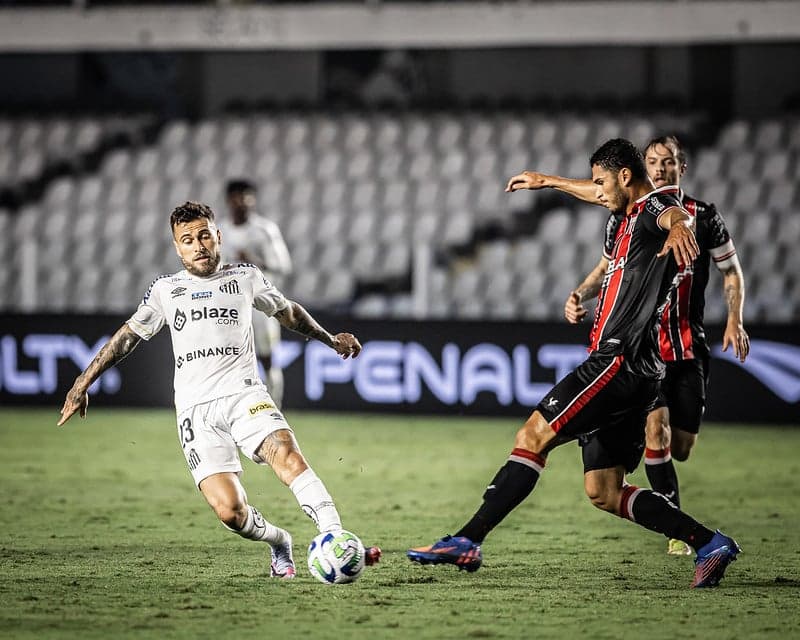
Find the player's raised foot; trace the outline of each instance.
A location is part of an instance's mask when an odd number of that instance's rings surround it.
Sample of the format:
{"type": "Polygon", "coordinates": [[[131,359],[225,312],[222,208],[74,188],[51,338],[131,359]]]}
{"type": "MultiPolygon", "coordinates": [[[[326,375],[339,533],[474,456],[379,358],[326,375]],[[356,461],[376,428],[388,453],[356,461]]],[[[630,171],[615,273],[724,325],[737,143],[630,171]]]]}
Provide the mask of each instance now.
{"type": "Polygon", "coordinates": [[[667,554],[674,556],[687,556],[692,554],[692,548],[686,543],[677,539],[668,539],[667,554]]]}
{"type": "Polygon", "coordinates": [[[471,572],[477,571],[482,563],[482,555],[480,546],[464,536],[456,537],[447,535],[430,546],[409,549],[406,554],[410,561],[422,564],[452,564],[461,569],[471,572]]]}
{"type": "Polygon", "coordinates": [[[373,566],[379,563],[382,555],[381,549],[377,546],[371,546],[365,548],[365,566],[373,566]]]}
{"type": "Polygon", "coordinates": [[[717,530],[709,543],[698,550],[695,561],[696,569],[692,587],[697,588],[716,587],[723,577],[727,566],[735,560],[741,549],[736,541],[717,530]]]}
{"type": "Polygon", "coordinates": [[[292,553],[292,539],[290,534],[284,531],[285,535],[285,543],[272,545],[271,549],[271,567],[270,576],[283,579],[290,579],[295,577],[296,571],[292,553]]]}

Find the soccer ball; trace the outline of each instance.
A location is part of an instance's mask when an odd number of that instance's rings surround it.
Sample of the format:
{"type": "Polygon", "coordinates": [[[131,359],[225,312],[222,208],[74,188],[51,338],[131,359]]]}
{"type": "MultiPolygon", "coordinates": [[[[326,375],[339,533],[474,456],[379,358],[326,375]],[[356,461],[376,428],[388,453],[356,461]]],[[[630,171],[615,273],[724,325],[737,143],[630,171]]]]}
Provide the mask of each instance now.
{"type": "Polygon", "coordinates": [[[360,539],[349,531],[341,530],[333,532],[323,532],[316,536],[309,545],[307,558],[309,571],[319,581],[326,584],[339,584],[353,582],[359,577],[365,567],[365,549],[360,539]]]}

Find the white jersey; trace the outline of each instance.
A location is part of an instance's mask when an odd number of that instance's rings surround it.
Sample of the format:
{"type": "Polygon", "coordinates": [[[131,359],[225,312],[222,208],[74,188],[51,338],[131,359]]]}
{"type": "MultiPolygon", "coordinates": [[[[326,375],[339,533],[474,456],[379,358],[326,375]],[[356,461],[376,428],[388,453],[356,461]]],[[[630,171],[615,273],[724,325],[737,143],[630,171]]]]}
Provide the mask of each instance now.
{"type": "Polygon", "coordinates": [[[279,276],[285,276],[293,270],[289,251],[278,226],[270,220],[258,215],[251,215],[245,223],[236,225],[231,222],[226,223],[223,228],[223,242],[222,246],[226,256],[233,258],[240,252],[246,252],[254,257],[250,258],[264,271],[268,278],[272,280],[279,276]]]}
{"type": "Polygon", "coordinates": [[[175,361],[174,384],[176,409],[178,413],[194,405],[237,393],[253,386],[262,384],[258,374],[252,324],[253,308],[270,316],[287,307],[287,299],[263,275],[257,267],[247,264],[225,265],[213,275],[206,277],[194,276],[185,270],[157,278],[150,286],[137,310],[127,323],[131,330],[146,341],[158,333],[165,324],[169,325],[175,361]]]}

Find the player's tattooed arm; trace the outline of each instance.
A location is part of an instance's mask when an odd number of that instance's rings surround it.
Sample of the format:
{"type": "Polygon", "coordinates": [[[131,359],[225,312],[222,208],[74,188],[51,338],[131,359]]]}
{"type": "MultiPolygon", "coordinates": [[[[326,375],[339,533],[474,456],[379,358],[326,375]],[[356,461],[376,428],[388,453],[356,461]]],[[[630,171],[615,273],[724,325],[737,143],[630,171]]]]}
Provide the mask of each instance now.
{"type": "Polygon", "coordinates": [[[728,264],[722,269],[724,296],[728,311],[727,323],[723,339],[723,351],[727,350],[729,346],[733,347],[734,354],[741,362],[745,361],[750,349],[749,337],[743,326],[744,279],[739,260],[735,255],[728,259],[728,264]]]}
{"type": "Polygon", "coordinates": [[[88,389],[104,372],[124,359],[140,342],[141,338],[136,334],[125,323],[101,349],[89,365],[76,379],[67,396],[61,411],[61,418],[57,424],[61,426],[75,413],[79,411],[81,417],[85,417],[88,404],[88,389]]]}
{"type": "Polygon", "coordinates": [[[358,356],[362,348],[360,342],[351,333],[340,333],[333,335],[322,327],[303,306],[296,302],[290,300],[286,308],[275,314],[275,318],[285,327],[309,338],[316,339],[330,347],[345,358],[358,356]]]}

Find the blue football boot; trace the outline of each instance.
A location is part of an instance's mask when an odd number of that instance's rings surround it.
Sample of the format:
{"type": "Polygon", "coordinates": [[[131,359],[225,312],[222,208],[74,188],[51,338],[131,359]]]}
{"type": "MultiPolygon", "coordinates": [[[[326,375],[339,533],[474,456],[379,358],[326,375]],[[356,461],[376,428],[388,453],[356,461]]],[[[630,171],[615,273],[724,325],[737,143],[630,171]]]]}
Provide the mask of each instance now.
{"type": "Polygon", "coordinates": [[[696,569],[692,588],[716,587],[723,577],[727,566],[735,560],[741,549],[736,541],[717,530],[709,543],[698,549],[695,561],[696,569]]]}
{"type": "Polygon", "coordinates": [[[474,543],[466,537],[454,537],[447,535],[430,546],[409,549],[406,554],[410,561],[422,564],[451,564],[469,572],[477,571],[482,563],[482,555],[480,545],[474,543]]]}

